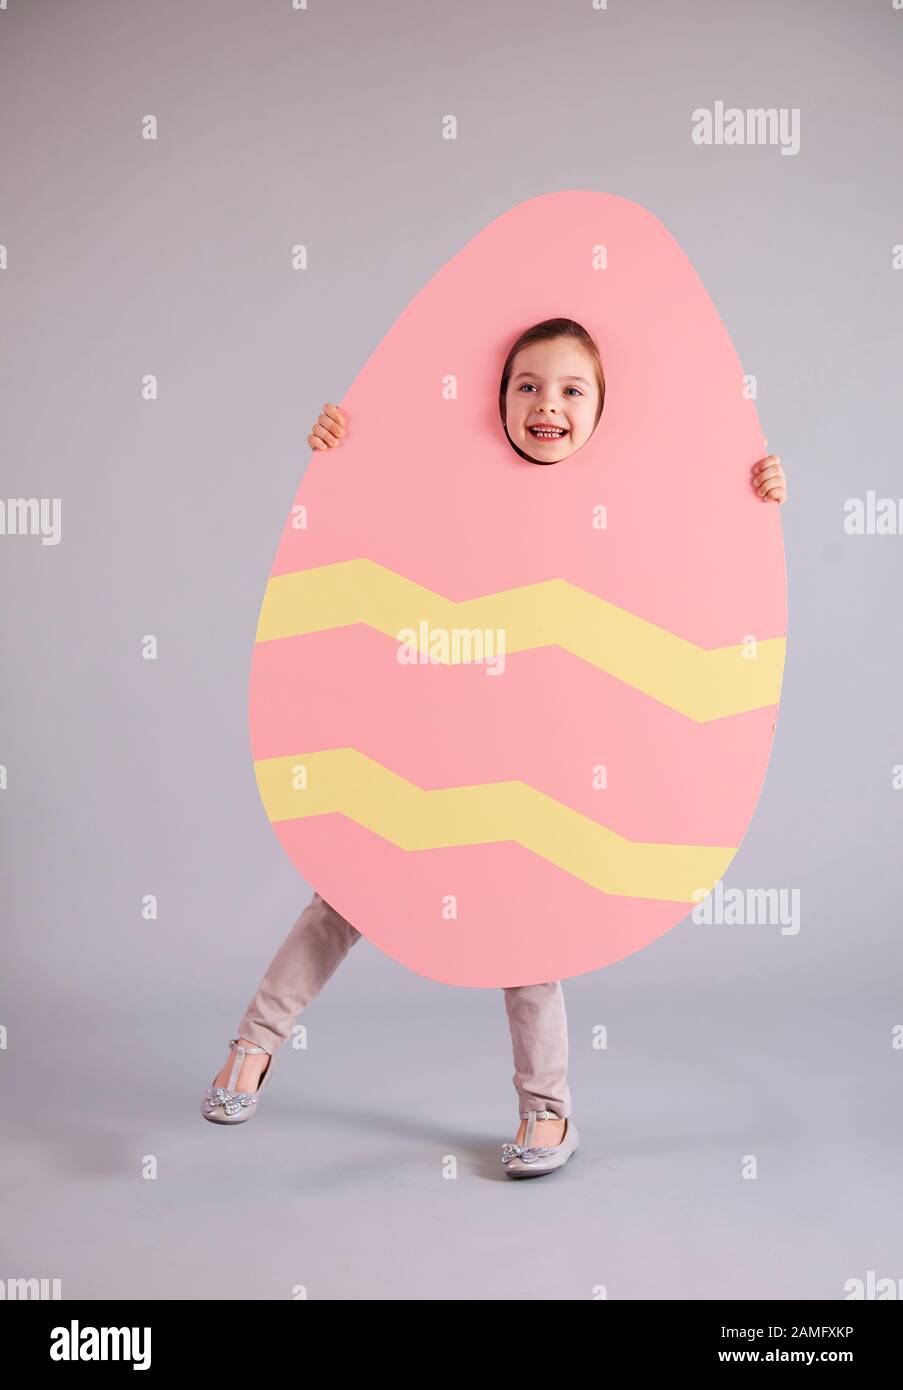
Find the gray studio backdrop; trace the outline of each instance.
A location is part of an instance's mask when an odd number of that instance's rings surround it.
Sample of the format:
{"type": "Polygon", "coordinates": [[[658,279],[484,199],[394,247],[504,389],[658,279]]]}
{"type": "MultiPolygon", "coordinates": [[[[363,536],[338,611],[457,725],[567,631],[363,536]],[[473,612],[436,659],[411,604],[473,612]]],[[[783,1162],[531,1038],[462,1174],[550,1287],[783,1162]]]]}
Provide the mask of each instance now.
{"type": "Polygon", "coordinates": [[[4,610],[2,723],[4,1204],[0,1281],[59,1278],[62,1297],[295,1298],[837,1298],[903,1275],[899,1162],[903,1086],[900,828],[903,815],[900,586],[903,538],[878,503],[900,497],[902,13],[890,0],[695,0],[371,2],[10,0],[0,11],[4,178],[0,210],[3,500],[46,499],[47,534],[0,534],[4,610]],[[203,1124],[198,1106],[265,966],[312,892],[282,854],[258,800],[246,731],[247,678],[261,594],[322,402],[340,398],[408,301],[481,227],[520,200],[560,188],[598,188],[640,201],[665,223],[694,263],[757,384],[759,417],[790,481],[783,517],[791,620],[782,705],[765,789],[726,886],[799,891],[798,931],[772,923],[684,925],[620,965],[567,982],[574,1109],[584,1144],[565,1171],[534,1184],[505,1183],[496,1154],[517,1123],[502,993],[444,987],[408,972],[362,940],[307,1014],[307,1048],[283,1048],[257,1117],[235,1131],[203,1124]],[[698,142],[692,133],[717,105],[798,113],[798,141],[698,142]],[[295,245],[308,247],[308,270],[292,269],[295,245]],[[158,400],[141,398],[146,375],[158,377],[158,400]],[[446,115],[457,117],[457,140],[441,138],[446,115]]]}

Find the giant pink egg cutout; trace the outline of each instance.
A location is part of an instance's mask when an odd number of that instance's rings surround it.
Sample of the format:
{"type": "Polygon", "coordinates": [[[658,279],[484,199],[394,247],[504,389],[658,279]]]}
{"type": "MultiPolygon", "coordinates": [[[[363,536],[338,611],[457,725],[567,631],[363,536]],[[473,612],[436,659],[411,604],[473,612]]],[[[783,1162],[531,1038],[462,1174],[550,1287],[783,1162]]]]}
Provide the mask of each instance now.
{"type": "Polygon", "coordinates": [[[696,272],[667,229],[646,210],[620,196],[569,190],[531,199],[494,220],[441,269],[402,313],[342,398],[349,431],[342,446],[311,456],[282,535],[263,600],[251,671],[249,722],[255,773],[266,812],[290,861],[318,892],[380,949],[425,977],[462,986],[505,987],[565,978],[601,968],[642,948],[682,921],[725,874],[754,812],[771,749],[784,661],[786,581],[778,505],[755,494],[750,469],[767,450],[732,342],[696,272]],[[605,411],[581,450],[553,466],[524,462],[506,441],[498,415],[498,384],[508,349],[525,327],[552,316],[577,319],[599,343],[606,379],[605,411]]]}

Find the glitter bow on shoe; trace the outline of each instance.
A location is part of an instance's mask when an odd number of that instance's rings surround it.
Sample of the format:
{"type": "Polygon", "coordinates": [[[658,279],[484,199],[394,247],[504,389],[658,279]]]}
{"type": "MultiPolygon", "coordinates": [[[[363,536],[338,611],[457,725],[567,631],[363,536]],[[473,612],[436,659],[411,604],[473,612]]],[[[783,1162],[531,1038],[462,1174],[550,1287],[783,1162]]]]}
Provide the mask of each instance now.
{"type": "Polygon", "coordinates": [[[226,1115],[236,1114],[241,1108],[255,1104],[257,1099],[255,1094],[244,1092],[234,1092],[221,1088],[209,1088],[206,1094],[206,1107],[208,1111],[213,1111],[221,1104],[226,1115]]]}
{"type": "Polygon", "coordinates": [[[519,1145],[505,1142],[502,1147],[502,1163],[507,1165],[513,1158],[518,1158],[523,1162],[528,1164],[534,1162],[539,1158],[547,1156],[555,1152],[555,1147],[535,1147],[525,1148],[519,1145]]]}

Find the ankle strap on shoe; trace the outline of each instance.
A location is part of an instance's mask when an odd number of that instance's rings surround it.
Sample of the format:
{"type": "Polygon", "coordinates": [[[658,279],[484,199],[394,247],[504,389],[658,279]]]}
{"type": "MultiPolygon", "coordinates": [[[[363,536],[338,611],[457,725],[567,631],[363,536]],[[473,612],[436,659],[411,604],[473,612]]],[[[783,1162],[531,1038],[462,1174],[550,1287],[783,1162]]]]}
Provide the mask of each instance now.
{"type": "Polygon", "coordinates": [[[560,1118],[552,1112],[548,1110],[541,1110],[537,1111],[531,1111],[523,1118],[527,1118],[527,1123],[523,1146],[524,1150],[532,1148],[536,1123],[538,1120],[549,1119],[551,1118],[556,1119],[560,1118]]]}
{"type": "Polygon", "coordinates": [[[235,1052],[226,1089],[233,1093],[236,1089],[238,1078],[245,1056],[254,1053],[267,1053],[266,1049],[255,1045],[247,1046],[240,1044],[237,1039],[231,1039],[230,1048],[235,1052]]]}

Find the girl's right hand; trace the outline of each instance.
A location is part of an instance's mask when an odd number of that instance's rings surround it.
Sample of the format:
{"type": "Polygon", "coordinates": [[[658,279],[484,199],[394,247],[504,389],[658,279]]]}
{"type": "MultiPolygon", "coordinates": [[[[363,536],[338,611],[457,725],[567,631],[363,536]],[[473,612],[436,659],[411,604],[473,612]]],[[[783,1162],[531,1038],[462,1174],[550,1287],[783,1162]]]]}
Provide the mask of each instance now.
{"type": "Polygon", "coordinates": [[[326,403],[307,440],[311,448],[321,450],[337,446],[346,433],[345,424],[345,418],[338,406],[331,403],[326,403]]]}

